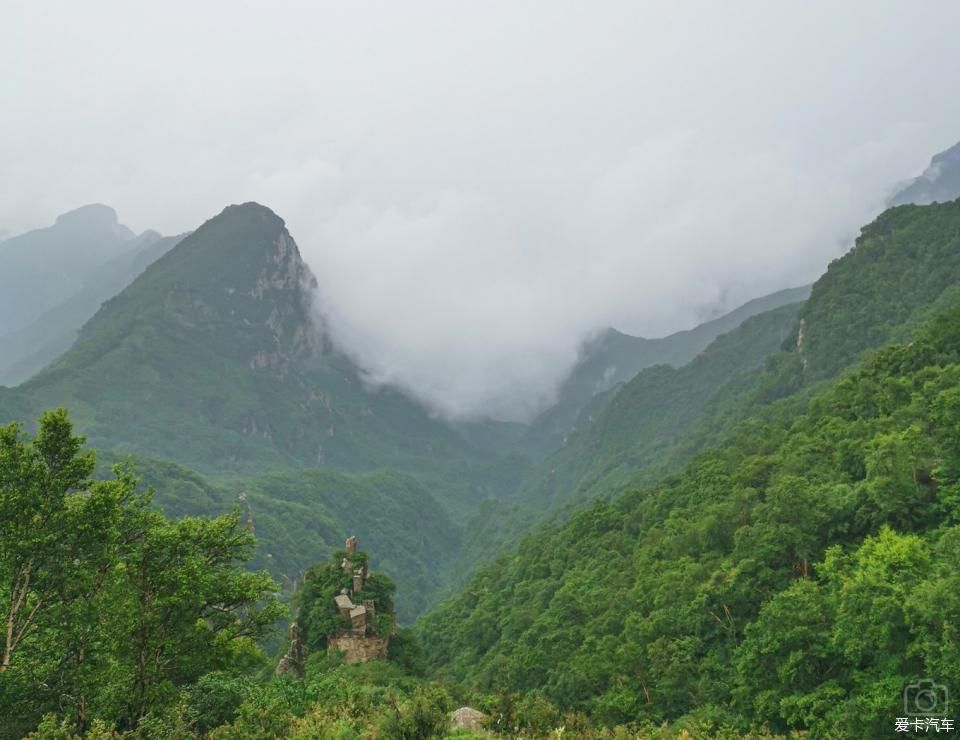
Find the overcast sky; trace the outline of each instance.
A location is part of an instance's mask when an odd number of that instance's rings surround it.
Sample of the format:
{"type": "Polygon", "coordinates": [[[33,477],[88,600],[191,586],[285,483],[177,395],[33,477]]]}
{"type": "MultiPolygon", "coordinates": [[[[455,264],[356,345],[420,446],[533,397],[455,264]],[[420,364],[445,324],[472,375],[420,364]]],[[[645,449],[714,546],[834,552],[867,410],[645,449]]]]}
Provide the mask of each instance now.
{"type": "Polygon", "coordinates": [[[569,367],[585,334],[607,324],[648,337],[690,326],[713,309],[814,279],[877,211],[894,184],[923,170],[931,155],[960,140],[960,3],[950,2],[515,2],[37,2],[1,1],[0,13],[0,229],[13,233],[51,223],[58,213],[92,201],[111,204],[129,227],[175,233],[192,228],[230,203],[257,200],[283,216],[316,275],[336,339],[380,380],[400,383],[450,414],[524,415],[546,400],[569,367]]]}

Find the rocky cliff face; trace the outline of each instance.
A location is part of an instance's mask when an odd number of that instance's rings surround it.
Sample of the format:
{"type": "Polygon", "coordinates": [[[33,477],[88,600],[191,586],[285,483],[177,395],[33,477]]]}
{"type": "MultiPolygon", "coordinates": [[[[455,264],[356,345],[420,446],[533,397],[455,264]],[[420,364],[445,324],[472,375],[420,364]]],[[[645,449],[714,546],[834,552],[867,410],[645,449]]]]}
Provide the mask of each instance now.
{"type": "MultiPolygon", "coordinates": [[[[158,273],[148,287],[163,294],[162,301],[167,316],[189,331],[200,335],[252,369],[270,369],[285,373],[293,362],[318,352],[322,347],[320,319],[312,309],[316,280],[302,259],[298,247],[281,219],[269,209],[256,203],[228,207],[220,214],[203,225],[157,263],[158,273]]],[[[144,286],[135,284],[130,288],[143,290],[144,286]]]]}

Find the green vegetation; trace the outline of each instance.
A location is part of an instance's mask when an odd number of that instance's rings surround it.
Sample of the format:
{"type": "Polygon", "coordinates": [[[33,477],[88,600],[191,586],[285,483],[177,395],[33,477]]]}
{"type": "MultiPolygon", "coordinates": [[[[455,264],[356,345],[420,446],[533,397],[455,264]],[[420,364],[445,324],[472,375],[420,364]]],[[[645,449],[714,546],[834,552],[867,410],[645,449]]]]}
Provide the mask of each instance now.
{"type": "Polygon", "coordinates": [[[258,553],[255,563],[264,565],[286,581],[302,581],[304,572],[313,564],[324,561],[342,545],[344,531],[355,535],[373,551],[382,554],[378,559],[381,568],[395,575],[404,597],[398,608],[401,622],[409,622],[430,603],[433,595],[449,576],[452,557],[459,544],[458,532],[437,502],[412,477],[386,471],[352,476],[319,470],[269,474],[244,481],[247,505],[258,536],[269,542],[270,551],[258,553]]]}
{"type": "Polygon", "coordinates": [[[482,569],[460,595],[420,621],[430,663],[482,690],[497,687],[541,694],[560,706],[577,708],[605,725],[640,718],[680,721],[708,719],[741,727],[764,724],[779,730],[808,729],[819,736],[882,736],[903,709],[903,687],[926,675],[948,685],[960,685],[955,626],[960,617],[955,568],[960,540],[960,394],[960,308],[928,324],[909,345],[891,346],[869,356],[862,367],[813,397],[805,414],[795,415],[792,404],[775,404],[737,428],[728,442],[699,456],[683,474],[579,513],[567,523],[527,538],[516,552],[482,569]]]}
{"type": "Polygon", "coordinates": [[[679,368],[660,366],[646,368],[608,397],[601,395],[588,404],[564,446],[520,479],[516,496],[488,504],[468,527],[461,556],[461,572],[503,550],[540,522],[563,519],[592,498],[608,499],[682,469],[697,452],[725,441],[734,427],[777,400],[790,399],[795,414],[818,387],[858,361],[864,351],[892,341],[905,341],[920,324],[960,302],[960,201],[922,207],[906,206],[889,210],[865,228],[852,251],[834,262],[814,285],[807,303],[783,306],[754,316],[715,340],[689,364],[679,368]]]}
{"type": "Polygon", "coordinates": [[[321,469],[296,469],[240,478],[204,476],[168,461],[100,454],[98,477],[110,476],[113,464],[124,463],[141,481],[141,487],[151,487],[153,503],[169,516],[216,516],[237,507],[241,517],[257,536],[257,547],[251,558],[251,567],[267,569],[291,593],[314,563],[325,561],[343,543],[343,532],[354,533],[375,552],[382,553],[381,567],[395,574],[404,598],[398,609],[401,622],[409,623],[435,600],[436,593],[448,580],[460,542],[458,529],[442,507],[414,477],[390,471],[350,474],[321,469]]]}
{"type": "Polygon", "coordinates": [[[43,416],[34,437],[13,425],[0,434],[0,610],[9,619],[0,703],[14,708],[6,737],[37,729],[35,737],[420,738],[450,736],[448,713],[465,704],[483,711],[494,737],[839,737],[887,735],[903,709],[903,687],[925,677],[958,687],[960,516],[960,203],[892,209],[866,228],[851,253],[832,264],[807,301],[760,313],[719,337],[685,367],[651,366],[618,389],[589,399],[564,447],[539,463],[530,463],[531,438],[516,424],[445,425],[395,391],[366,389],[358,370],[330,347],[305,312],[302,288],[310,280],[280,219],[257,205],[233,207],[180,243],[88,324],[78,345],[56,365],[16,390],[0,389],[0,415],[25,419],[43,406],[69,401],[82,429],[107,448],[97,469],[61,412],[43,416]],[[503,552],[440,606],[392,639],[388,662],[341,666],[325,641],[343,622],[330,597],[348,584],[337,551],[345,533],[357,534],[391,576],[372,575],[361,597],[373,599],[381,622],[394,606],[408,623],[480,563],[503,552]],[[308,648],[304,679],[274,678],[279,592],[282,581],[308,648]]]}
{"type": "Polygon", "coordinates": [[[931,206],[902,206],[888,210],[863,229],[854,248],[840,260],[834,261],[814,286],[809,300],[800,314],[803,325],[801,350],[807,379],[820,379],[832,376],[856,360],[864,350],[889,342],[905,340],[919,323],[960,300],[960,200],[931,206]]]}
{"type": "Polygon", "coordinates": [[[681,468],[698,448],[723,435],[712,429],[708,436],[701,427],[709,419],[721,419],[716,401],[721,400],[720,409],[725,410],[755,383],[767,357],[778,349],[795,324],[799,305],[791,304],[751,317],[738,328],[717,338],[689,364],[679,368],[663,365],[647,368],[618,390],[612,399],[600,399],[597,419],[582,417],[579,431],[571,434],[567,444],[519,481],[519,491],[510,499],[487,502],[467,529],[460,558],[460,573],[469,572],[475,565],[512,546],[524,534],[546,520],[564,518],[592,499],[616,496],[640,479],[650,481],[681,468]]]}
{"type": "Polygon", "coordinates": [[[75,437],[65,411],[43,414],[36,437],[26,436],[15,424],[0,429],[0,611],[4,616],[5,638],[0,666],[0,705],[5,708],[1,735],[16,738],[35,726],[46,712],[57,712],[70,726],[85,730],[96,718],[123,728],[134,728],[149,712],[158,711],[177,699],[179,691],[212,670],[241,675],[265,660],[256,643],[284,610],[272,594],[277,590],[270,576],[239,567],[252,551],[254,537],[242,527],[237,512],[212,519],[185,518],[171,521],[149,507],[149,496],[136,493],[136,481],[119,466],[112,480],[92,481],[94,454],[82,451],[82,438],[75,437]]]}
{"type": "MultiPolygon", "coordinates": [[[[352,588],[352,569],[345,570],[340,564],[349,557],[346,550],[337,550],[330,561],[313,566],[306,573],[302,587],[298,591],[296,600],[298,611],[297,624],[307,649],[312,652],[323,654],[327,648],[327,638],[341,630],[350,628],[350,622],[341,615],[335,604],[335,597],[352,588]]],[[[394,606],[393,596],[396,587],[387,575],[371,571],[365,580],[364,590],[352,595],[353,602],[360,605],[365,600],[373,600],[376,616],[375,632],[380,636],[390,636],[394,606]]],[[[367,553],[358,550],[349,559],[353,567],[364,567],[368,561],[367,553]]]]}
{"type": "Polygon", "coordinates": [[[680,331],[662,338],[652,339],[631,336],[609,329],[584,346],[582,358],[558,391],[556,402],[531,423],[525,442],[528,447],[543,454],[549,454],[563,446],[565,437],[583,424],[590,416],[597,417],[611,398],[616,387],[631,380],[643,369],[660,365],[667,365],[678,368],[688,364],[721,335],[735,330],[745,321],[753,316],[806,300],[810,292],[810,286],[779,291],[753,300],[732,311],[688,330],[680,331]]]}

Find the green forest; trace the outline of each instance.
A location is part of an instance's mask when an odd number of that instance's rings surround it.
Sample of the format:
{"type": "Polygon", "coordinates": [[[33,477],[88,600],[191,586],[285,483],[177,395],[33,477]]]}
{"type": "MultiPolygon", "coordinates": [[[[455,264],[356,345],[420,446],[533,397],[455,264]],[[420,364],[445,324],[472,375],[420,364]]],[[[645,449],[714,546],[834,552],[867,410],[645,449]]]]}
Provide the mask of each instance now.
{"type": "Polygon", "coordinates": [[[858,740],[960,736],[960,141],[960,2],[703,2],[182,2],[0,2],[0,330],[0,740],[858,740]]]}
{"type": "Polygon", "coordinates": [[[934,675],[947,684],[960,679],[956,629],[960,514],[960,308],[923,325],[909,344],[888,346],[809,400],[804,414],[792,414],[792,404],[776,404],[738,426],[727,442],[698,456],[683,473],[582,511],[567,523],[526,538],[518,550],[483,568],[460,594],[404,632],[388,665],[343,666],[327,656],[322,639],[333,627],[328,597],[343,584],[335,566],[312,568],[296,603],[313,657],[303,681],[271,679],[272,663],[259,644],[285,612],[269,575],[241,567],[252,554],[253,538],[237,511],[215,519],[163,517],[120,465],[111,480],[91,480],[95,463],[63,411],[44,414],[34,437],[11,425],[0,436],[3,582],[11,584],[1,699],[22,719],[4,729],[9,738],[37,726],[35,737],[65,737],[86,730],[91,738],[132,731],[145,738],[206,734],[211,737],[323,736],[431,737],[457,701],[470,702],[535,734],[569,722],[572,735],[651,731],[667,719],[673,728],[707,727],[728,732],[811,730],[811,736],[880,736],[889,729],[905,686],[915,676],[934,675]]]}
{"type": "MultiPolygon", "coordinates": [[[[227,291],[181,280],[241,239],[254,276],[285,258],[294,272],[302,266],[287,244],[283,223],[260,206],[227,211],[175,247],[127,289],[88,323],[74,349],[26,385],[0,391],[0,442],[0,613],[4,618],[0,690],[0,737],[63,740],[90,738],[690,738],[885,737],[906,711],[904,692],[926,678],[940,688],[960,685],[960,274],[960,201],[891,209],[866,227],[850,252],[831,264],[803,302],[774,305],[719,335],[685,365],[654,364],[590,400],[561,448],[544,455],[541,430],[503,423],[447,426],[397,395],[364,395],[357,369],[335,354],[312,355],[294,285],[277,287],[267,310],[227,291]],[[333,600],[348,591],[376,612],[368,629],[389,642],[386,659],[352,663],[330,638],[357,630],[333,600]],[[184,403],[200,410],[177,434],[173,418],[189,412],[163,401],[197,371],[205,380],[184,403]],[[373,570],[359,587],[345,568],[344,537],[356,534],[365,547],[351,562],[373,570]],[[184,349],[219,335],[183,364],[152,338],[165,337],[184,349]],[[467,706],[484,718],[477,727],[455,727],[450,716],[467,706]],[[278,350],[263,368],[256,365],[262,331],[278,350]],[[101,344],[118,346],[105,377],[101,344]],[[317,445],[341,465],[308,460],[317,445]],[[298,426],[317,407],[324,421],[298,426]],[[194,299],[169,303],[187,289],[194,299]]],[[[232,283],[252,279],[238,262],[232,283]]]]}
{"type": "Polygon", "coordinates": [[[727,442],[698,456],[683,473],[576,514],[569,522],[526,538],[518,550],[481,569],[459,595],[419,621],[418,630],[427,637],[427,663],[481,690],[500,686],[522,694],[535,693],[560,706],[575,708],[605,725],[637,718],[786,730],[807,728],[814,737],[878,737],[887,733],[902,707],[902,688],[918,676],[935,676],[948,686],[960,679],[957,629],[960,610],[956,565],[960,556],[960,308],[925,325],[909,345],[894,345],[869,355],[862,367],[811,398],[804,413],[795,416],[792,404],[775,404],[737,427],[727,442]]]}

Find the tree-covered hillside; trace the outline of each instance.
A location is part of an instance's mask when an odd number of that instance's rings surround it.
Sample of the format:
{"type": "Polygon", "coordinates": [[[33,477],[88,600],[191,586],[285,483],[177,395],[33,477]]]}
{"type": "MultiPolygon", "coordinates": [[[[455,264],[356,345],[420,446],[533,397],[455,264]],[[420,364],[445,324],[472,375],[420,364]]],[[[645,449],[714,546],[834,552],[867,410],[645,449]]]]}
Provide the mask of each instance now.
{"type": "Polygon", "coordinates": [[[257,546],[250,556],[251,567],[267,569],[289,595],[301,583],[307,568],[328,558],[342,543],[344,531],[354,533],[381,555],[382,566],[393,575],[403,595],[397,604],[400,621],[406,625],[434,601],[438,590],[449,581],[462,534],[441,504],[412,476],[388,470],[351,474],[322,469],[294,469],[240,477],[203,475],[171,461],[100,453],[97,476],[109,479],[114,464],[126,464],[141,482],[141,489],[152,488],[152,503],[169,517],[223,515],[236,507],[257,538],[257,546]]]}
{"type": "Polygon", "coordinates": [[[833,262],[813,287],[810,298],[801,312],[802,333],[797,339],[807,381],[830,377],[854,361],[866,349],[906,338],[917,324],[940,310],[960,301],[960,201],[924,206],[902,206],[888,210],[864,228],[853,249],[842,258],[833,262]]]}
{"type": "Polygon", "coordinates": [[[855,363],[865,350],[905,339],[924,320],[960,301],[960,202],[923,206],[908,206],[892,209],[864,228],[853,249],[833,263],[814,285],[806,302],[761,313],[714,341],[701,355],[682,368],[656,367],[645,369],[607,401],[595,418],[583,418],[565,447],[545,461],[535,482],[526,484],[527,495],[534,500],[581,500],[619,490],[638,473],[655,475],[675,469],[697,449],[722,437],[723,430],[736,420],[750,415],[758,406],[830,378],[855,363]]]}
{"type": "Polygon", "coordinates": [[[325,464],[340,469],[368,469],[402,463],[414,469],[425,459],[459,459],[469,454],[467,444],[416,404],[392,389],[368,390],[357,367],[331,347],[319,319],[312,313],[312,278],[282,220],[261,205],[231,206],[181,241],[108,303],[83,328],[77,342],[61,359],[18,389],[35,411],[55,406],[68,406],[80,429],[99,447],[170,459],[203,470],[257,470],[271,467],[325,464]]]}
{"type": "Polygon", "coordinates": [[[795,325],[799,305],[794,303],[748,318],[738,328],[717,338],[689,364],[678,368],[660,365],[642,370],[634,379],[600,401],[596,419],[588,415],[592,407],[588,406],[566,445],[535,467],[528,467],[517,480],[517,492],[511,498],[488,501],[466,528],[457,574],[462,578],[478,563],[485,562],[497,553],[510,548],[526,533],[545,521],[563,519],[592,499],[614,496],[639,478],[650,480],[679,468],[696,448],[707,441],[697,434],[704,419],[718,413],[713,407],[719,399],[723,409],[753,384],[767,357],[776,352],[795,325]]]}
{"type": "Polygon", "coordinates": [[[661,338],[649,339],[627,335],[611,328],[590,340],[583,347],[580,359],[558,391],[556,402],[533,421],[524,441],[528,447],[541,453],[550,453],[563,446],[567,437],[586,422],[590,416],[598,416],[619,385],[628,382],[644,368],[660,365],[667,365],[679,368],[690,362],[719,336],[736,329],[750,317],[805,300],[810,293],[810,285],[797,288],[782,290],[750,301],[728,313],[687,330],[679,331],[661,338]]]}
{"type": "Polygon", "coordinates": [[[549,472],[527,496],[556,505],[591,488],[596,489],[598,479],[604,478],[603,488],[610,490],[640,469],[656,466],[701,416],[708,401],[725,387],[735,382],[738,376],[763,365],[765,358],[779,348],[795,323],[800,304],[790,304],[749,318],[734,330],[720,336],[688,364],[677,368],[661,365],[646,369],[622,387],[595,418],[582,420],[583,431],[572,435],[567,445],[548,460],[549,472]]]}
{"type": "Polygon", "coordinates": [[[895,345],[871,354],[863,365],[812,398],[806,412],[796,417],[791,404],[775,404],[739,426],[728,442],[700,455],[682,474],[579,513],[567,523],[527,538],[517,550],[481,570],[459,596],[419,622],[431,664],[482,687],[541,692],[560,705],[581,708],[605,723],[640,717],[673,720],[687,716],[782,728],[806,728],[820,736],[885,736],[903,709],[903,687],[926,675],[950,686],[960,683],[955,626],[960,618],[955,567],[960,551],[960,436],[960,309],[954,309],[926,325],[909,345],[895,345]]]}

